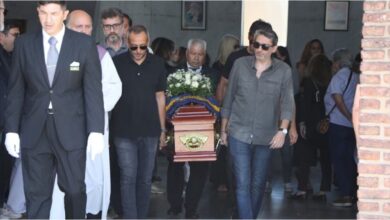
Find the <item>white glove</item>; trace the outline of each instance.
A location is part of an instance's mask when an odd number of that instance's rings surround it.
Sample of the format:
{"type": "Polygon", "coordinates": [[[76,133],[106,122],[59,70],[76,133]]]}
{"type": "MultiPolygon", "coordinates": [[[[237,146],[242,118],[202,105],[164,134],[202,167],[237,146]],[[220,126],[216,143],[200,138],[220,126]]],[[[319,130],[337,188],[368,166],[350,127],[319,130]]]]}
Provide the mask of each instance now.
{"type": "Polygon", "coordinates": [[[5,139],[5,145],[7,150],[10,155],[16,158],[19,158],[20,146],[20,139],[18,134],[10,132],[11,133],[7,133],[5,139]]]}
{"type": "Polygon", "coordinates": [[[87,153],[90,153],[91,155],[91,159],[94,160],[96,156],[97,155],[102,153],[104,149],[104,138],[103,134],[94,132],[91,132],[89,135],[87,143],[87,153]]]}

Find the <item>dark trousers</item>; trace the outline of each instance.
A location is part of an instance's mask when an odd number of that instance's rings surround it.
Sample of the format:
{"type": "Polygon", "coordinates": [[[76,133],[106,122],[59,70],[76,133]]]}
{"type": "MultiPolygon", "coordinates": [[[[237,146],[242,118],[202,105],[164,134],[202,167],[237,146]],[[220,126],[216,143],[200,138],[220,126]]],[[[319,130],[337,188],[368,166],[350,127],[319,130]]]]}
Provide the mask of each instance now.
{"type": "Polygon", "coordinates": [[[110,156],[110,165],[111,185],[110,206],[118,215],[122,215],[123,213],[121,203],[120,181],[120,171],[117,158],[116,147],[113,140],[110,139],[110,146],[109,150],[110,156]]]}
{"type": "Polygon", "coordinates": [[[12,169],[14,163],[14,159],[8,153],[4,144],[5,137],[5,133],[0,133],[1,137],[0,138],[0,208],[7,200],[8,192],[9,190],[10,180],[12,169]]]}
{"type": "MultiPolygon", "coordinates": [[[[314,156],[316,161],[317,157],[317,151],[319,151],[319,159],[321,170],[321,178],[320,191],[330,191],[331,187],[332,175],[332,171],[330,157],[329,148],[328,143],[326,139],[311,139],[306,142],[307,146],[305,146],[309,151],[314,150],[314,154],[307,153],[307,156],[314,156]]],[[[299,165],[296,172],[298,183],[298,190],[302,191],[306,191],[309,184],[310,169],[311,163],[303,160],[299,165]]]]}
{"type": "Polygon", "coordinates": [[[131,138],[133,139],[115,137],[114,140],[116,147],[118,163],[120,170],[120,182],[121,198],[123,214],[123,219],[142,219],[147,217],[149,206],[149,199],[151,188],[151,182],[155,156],[156,154],[156,146],[159,140],[158,137],[147,137],[131,138]]]}
{"type": "MultiPolygon", "coordinates": [[[[196,213],[199,201],[208,176],[209,162],[189,162],[190,170],[190,175],[188,183],[186,189],[185,198],[185,202],[184,206],[186,211],[186,215],[190,216],[196,213]]],[[[176,162],[174,163],[172,158],[168,158],[169,161],[167,175],[167,193],[168,201],[172,209],[176,211],[181,211],[182,209],[183,199],[182,195],[184,187],[184,162],[176,162]]]]}
{"type": "Polygon", "coordinates": [[[329,132],[329,146],[331,154],[331,160],[333,165],[335,177],[337,181],[340,191],[341,196],[355,196],[357,188],[357,167],[355,159],[356,147],[356,141],[354,132],[353,128],[338,125],[330,123],[329,132]]]}
{"type": "Polygon", "coordinates": [[[21,152],[21,156],[23,167],[23,171],[24,187],[26,199],[27,217],[30,218],[48,219],[50,215],[50,211],[52,200],[52,195],[55,177],[57,171],[59,188],[65,193],[64,204],[65,202],[65,213],[67,219],[84,219],[86,207],[86,187],[84,182],[86,161],[86,149],[83,148],[71,151],[66,151],[59,141],[55,126],[54,118],[49,114],[45,126],[37,145],[30,149],[22,148],[21,152]]]}
{"type": "Polygon", "coordinates": [[[230,182],[231,173],[230,175],[231,170],[228,164],[228,158],[229,156],[227,146],[221,145],[217,155],[217,159],[215,162],[211,163],[210,177],[210,181],[213,183],[216,188],[218,188],[218,186],[224,185],[228,187],[230,187],[230,182]]]}

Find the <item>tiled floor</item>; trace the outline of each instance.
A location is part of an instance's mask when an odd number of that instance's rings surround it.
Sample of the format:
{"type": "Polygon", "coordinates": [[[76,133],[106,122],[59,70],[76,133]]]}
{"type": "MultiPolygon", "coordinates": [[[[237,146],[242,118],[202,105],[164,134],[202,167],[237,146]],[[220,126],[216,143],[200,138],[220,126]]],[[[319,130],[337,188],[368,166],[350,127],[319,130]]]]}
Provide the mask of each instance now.
{"type": "MultiPolygon", "coordinates": [[[[331,203],[337,195],[337,191],[332,191],[328,196],[326,201],[315,201],[310,198],[304,201],[298,201],[287,199],[285,192],[284,194],[282,179],[281,179],[279,162],[276,157],[273,163],[274,167],[272,171],[273,177],[272,183],[273,187],[272,193],[267,195],[263,203],[263,206],[258,218],[263,219],[356,219],[357,207],[347,208],[341,208],[333,207],[331,203]]],[[[220,193],[215,191],[209,182],[205,187],[198,210],[200,218],[213,219],[224,219],[231,218],[231,203],[227,193],[220,193]]],[[[179,215],[174,217],[167,215],[168,204],[165,193],[161,194],[152,194],[151,199],[149,217],[153,219],[178,218],[184,218],[184,214],[179,215]]],[[[162,178],[162,182],[158,183],[158,186],[165,190],[166,184],[166,178],[167,160],[161,155],[158,160],[159,166],[159,173],[162,178]]],[[[319,185],[319,169],[317,167],[313,169],[311,178],[314,189],[318,189],[319,185]]],[[[294,177],[293,185],[296,186],[296,181],[294,177]]]]}

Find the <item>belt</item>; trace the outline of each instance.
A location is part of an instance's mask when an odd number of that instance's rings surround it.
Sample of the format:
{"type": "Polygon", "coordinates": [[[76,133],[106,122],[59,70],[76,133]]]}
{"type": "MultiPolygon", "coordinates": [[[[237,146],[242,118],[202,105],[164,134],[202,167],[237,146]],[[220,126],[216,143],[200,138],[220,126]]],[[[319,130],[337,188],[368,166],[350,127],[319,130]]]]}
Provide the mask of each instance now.
{"type": "Polygon", "coordinates": [[[52,115],[54,114],[54,110],[52,108],[48,108],[47,110],[47,114],[52,115]]]}

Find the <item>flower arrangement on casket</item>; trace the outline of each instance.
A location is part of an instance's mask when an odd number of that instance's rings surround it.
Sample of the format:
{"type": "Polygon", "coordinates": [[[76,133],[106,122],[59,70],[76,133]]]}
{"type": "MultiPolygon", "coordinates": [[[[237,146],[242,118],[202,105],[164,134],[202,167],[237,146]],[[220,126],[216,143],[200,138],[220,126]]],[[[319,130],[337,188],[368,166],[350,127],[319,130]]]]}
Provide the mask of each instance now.
{"type": "Polygon", "coordinates": [[[183,106],[192,104],[196,104],[205,106],[209,111],[217,115],[220,113],[220,109],[216,100],[212,95],[212,89],[210,78],[206,76],[196,73],[189,72],[182,69],[178,69],[175,73],[171,74],[167,77],[167,99],[166,110],[167,116],[170,120],[177,109],[183,106]]]}

